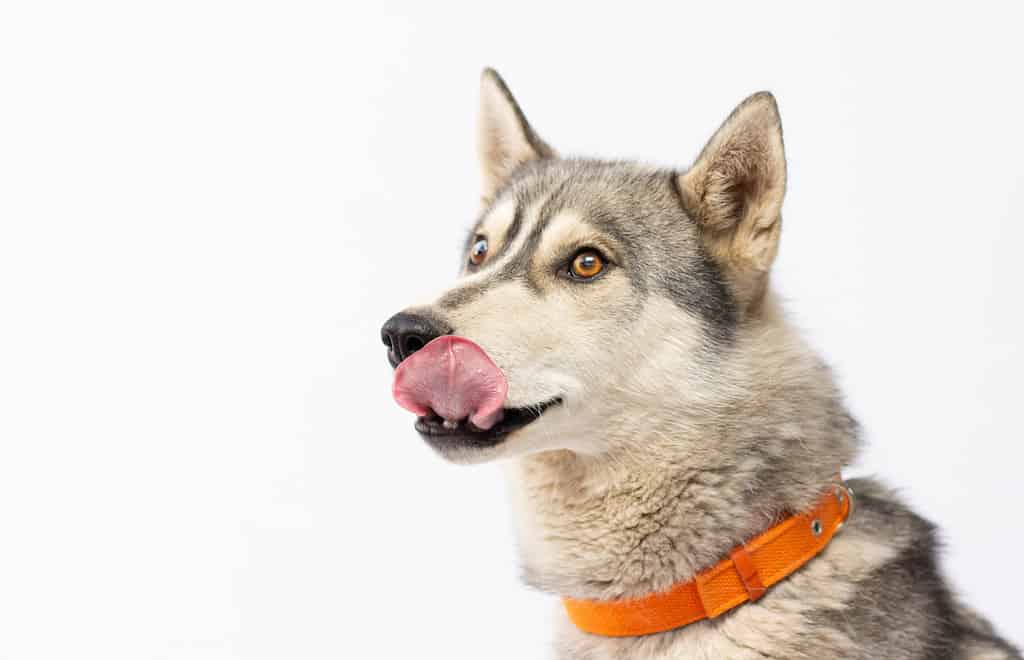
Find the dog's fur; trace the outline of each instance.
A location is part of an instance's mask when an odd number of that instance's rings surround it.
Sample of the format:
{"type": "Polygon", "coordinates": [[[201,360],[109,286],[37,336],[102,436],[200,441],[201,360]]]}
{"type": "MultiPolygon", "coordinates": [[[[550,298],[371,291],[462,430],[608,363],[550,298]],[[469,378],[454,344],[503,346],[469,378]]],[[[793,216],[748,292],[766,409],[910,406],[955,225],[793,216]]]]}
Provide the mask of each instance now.
{"type": "MultiPolygon", "coordinates": [[[[688,580],[786,513],[810,509],[840,467],[850,463],[858,449],[858,425],[847,411],[828,367],[787,323],[769,286],[769,269],[777,250],[786,173],[781,127],[774,98],[768,93],[753,94],[730,115],[688,171],[661,169],[631,163],[562,158],[536,135],[497,73],[487,70],[482,77],[479,146],[483,175],[483,209],[466,245],[487,236],[491,250],[479,268],[467,263],[457,284],[438,299],[409,311],[430,316],[483,347],[509,379],[508,407],[532,406],[560,396],[562,403],[495,446],[446,446],[439,451],[459,463],[507,458],[525,580],[541,590],[575,598],[608,599],[648,594],[688,580]],[[583,247],[600,249],[611,265],[593,282],[566,278],[567,263],[583,247]]],[[[955,598],[940,571],[934,528],[872,480],[853,480],[858,503],[854,517],[823,553],[752,605],[666,633],[627,639],[584,634],[558,613],[557,654],[562,658],[815,658],[1020,658],[1019,653],[955,598]]]]}

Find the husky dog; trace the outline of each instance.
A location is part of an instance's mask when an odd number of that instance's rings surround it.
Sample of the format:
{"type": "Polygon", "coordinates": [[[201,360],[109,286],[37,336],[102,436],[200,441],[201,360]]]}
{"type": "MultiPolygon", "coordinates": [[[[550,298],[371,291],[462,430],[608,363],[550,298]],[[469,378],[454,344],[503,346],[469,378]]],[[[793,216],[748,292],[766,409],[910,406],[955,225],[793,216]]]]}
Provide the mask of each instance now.
{"type": "MultiPolygon", "coordinates": [[[[789,325],[768,282],[779,242],[786,167],[778,108],[771,93],[754,93],[731,113],[688,170],[661,169],[633,163],[562,157],[536,134],[497,72],[483,71],[478,136],[483,183],[481,213],[466,240],[461,276],[452,288],[428,304],[411,307],[389,319],[381,332],[396,373],[395,397],[418,416],[415,429],[443,458],[462,463],[507,460],[524,578],[533,587],[564,597],[600,601],[641,598],[687,582],[787,514],[809,510],[858,451],[859,433],[827,366],[789,325]]],[[[753,601],[717,617],[656,634],[616,637],[583,632],[563,613],[557,614],[557,657],[574,659],[771,658],[797,659],[1020,658],[1020,653],[955,596],[939,569],[935,529],[875,480],[852,480],[858,508],[823,552],[753,601]]]]}

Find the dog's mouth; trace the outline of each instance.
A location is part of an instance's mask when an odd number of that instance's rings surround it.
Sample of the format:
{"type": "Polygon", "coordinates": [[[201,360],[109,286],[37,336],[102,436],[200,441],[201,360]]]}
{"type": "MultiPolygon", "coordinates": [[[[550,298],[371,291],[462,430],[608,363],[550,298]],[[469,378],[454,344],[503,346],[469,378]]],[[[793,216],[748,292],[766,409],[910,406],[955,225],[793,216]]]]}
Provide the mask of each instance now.
{"type": "Polygon", "coordinates": [[[428,414],[417,418],[414,427],[428,443],[436,447],[466,446],[471,447],[492,447],[504,441],[510,434],[527,426],[539,419],[547,410],[562,403],[561,397],[557,397],[542,403],[520,408],[504,408],[501,420],[486,430],[477,427],[467,419],[457,421],[445,420],[431,410],[428,414]]]}

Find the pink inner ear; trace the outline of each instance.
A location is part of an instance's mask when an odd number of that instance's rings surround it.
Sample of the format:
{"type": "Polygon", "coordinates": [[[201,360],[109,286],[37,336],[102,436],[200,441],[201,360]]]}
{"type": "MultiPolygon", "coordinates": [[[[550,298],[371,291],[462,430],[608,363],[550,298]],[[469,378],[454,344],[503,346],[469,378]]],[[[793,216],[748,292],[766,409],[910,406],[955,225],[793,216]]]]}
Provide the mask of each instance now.
{"type": "Polygon", "coordinates": [[[448,335],[435,339],[401,363],[395,373],[393,392],[396,402],[402,407],[419,416],[425,416],[432,411],[444,419],[455,421],[469,420],[475,426],[484,430],[490,429],[502,419],[504,402],[508,391],[508,383],[502,372],[481,347],[466,338],[448,335]]]}

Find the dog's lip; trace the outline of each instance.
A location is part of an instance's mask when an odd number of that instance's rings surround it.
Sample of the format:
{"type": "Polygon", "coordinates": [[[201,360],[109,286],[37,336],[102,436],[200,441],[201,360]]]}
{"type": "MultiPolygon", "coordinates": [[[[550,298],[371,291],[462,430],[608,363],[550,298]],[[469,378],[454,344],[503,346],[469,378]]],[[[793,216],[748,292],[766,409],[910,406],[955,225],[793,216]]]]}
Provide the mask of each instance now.
{"type": "Polygon", "coordinates": [[[510,434],[529,425],[538,419],[549,409],[562,403],[562,397],[555,397],[544,402],[521,408],[505,408],[503,418],[490,429],[480,430],[464,419],[454,428],[444,427],[444,421],[436,415],[431,415],[418,417],[414,425],[416,429],[427,442],[434,445],[455,446],[453,445],[485,447],[499,444],[510,434]]]}

